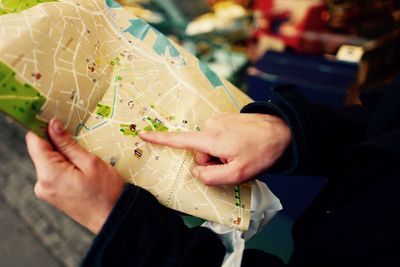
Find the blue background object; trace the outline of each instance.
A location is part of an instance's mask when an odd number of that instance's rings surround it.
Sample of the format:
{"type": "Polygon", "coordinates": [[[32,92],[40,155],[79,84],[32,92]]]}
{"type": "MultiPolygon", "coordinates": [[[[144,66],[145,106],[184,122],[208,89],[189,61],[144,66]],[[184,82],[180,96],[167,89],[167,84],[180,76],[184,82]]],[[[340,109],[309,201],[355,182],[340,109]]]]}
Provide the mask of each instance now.
{"type": "Polygon", "coordinates": [[[303,94],[312,102],[323,102],[337,107],[343,105],[345,95],[347,90],[355,80],[358,72],[358,65],[339,61],[330,61],[322,57],[295,54],[287,52],[286,53],[268,52],[253,66],[260,72],[256,75],[248,75],[248,92],[249,96],[258,101],[264,101],[271,98],[271,87],[284,84],[295,84],[303,94]]]}

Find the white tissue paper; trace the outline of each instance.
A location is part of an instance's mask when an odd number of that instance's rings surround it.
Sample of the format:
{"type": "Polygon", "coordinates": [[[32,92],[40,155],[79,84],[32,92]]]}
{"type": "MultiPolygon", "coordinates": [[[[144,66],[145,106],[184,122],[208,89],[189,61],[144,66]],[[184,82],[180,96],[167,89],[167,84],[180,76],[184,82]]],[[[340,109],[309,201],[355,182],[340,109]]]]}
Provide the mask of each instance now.
{"type": "Polygon", "coordinates": [[[233,228],[216,223],[206,221],[202,226],[208,228],[218,235],[226,249],[226,254],[223,262],[222,267],[239,267],[241,264],[243,253],[246,241],[252,238],[256,234],[261,231],[264,227],[274,216],[279,211],[283,209],[279,199],[273,194],[265,183],[256,180],[252,185],[251,208],[251,217],[248,231],[244,232],[233,228]]]}

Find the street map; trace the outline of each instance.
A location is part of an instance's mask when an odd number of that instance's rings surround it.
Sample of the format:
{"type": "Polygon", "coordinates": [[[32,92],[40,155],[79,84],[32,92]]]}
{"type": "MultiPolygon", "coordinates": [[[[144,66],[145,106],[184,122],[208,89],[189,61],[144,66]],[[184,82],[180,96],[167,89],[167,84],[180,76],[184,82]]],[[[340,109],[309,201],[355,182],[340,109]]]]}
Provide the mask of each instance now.
{"type": "Polygon", "coordinates": [[[188,214],[243,230],[248,228],[250,217],[251,185],[209,187],[205,186],[191,175],[191,170],[195,164],[192,151],[153,145],[142,141],[137,135],[142,131],[176,132],[185,131],[201,131],[206,119],[219,112],[237,112],[252,100],[225,80],[220,78],[206,65],[143,21],[135,17],[114,1],[108,0],[72,0],[50,1],[29,0],[25,1],[11,0],[0,1],[0,109],[37,134],[44,136],[48,120],[57,116],[65,125],[78,144],[113,165],[124,179],[148,190],[165,206],[188,214]]]}

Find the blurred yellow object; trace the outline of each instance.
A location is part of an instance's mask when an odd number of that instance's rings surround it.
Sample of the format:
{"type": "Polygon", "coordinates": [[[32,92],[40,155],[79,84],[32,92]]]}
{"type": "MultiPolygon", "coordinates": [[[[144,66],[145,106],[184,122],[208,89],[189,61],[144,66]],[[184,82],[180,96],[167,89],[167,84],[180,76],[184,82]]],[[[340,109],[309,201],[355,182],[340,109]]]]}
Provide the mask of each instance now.
{"type": "Polygon", "coordinates": [[[119,3],[125,7],[129,12],[138,17],[150,23],[154,23],[156,24],[162,22],[163,20],[162,16],[161,16],[154,12],[150,10],[144,8],[139,4],[149,2],[148,0],[115,0],[119,3]]]}
{"type": "Polygon", "coordinates": [[[213,6],[215,15],[220,19],[234,19],[246,16],[248,14],[247,13],[246,9],[242,6],[232,1],[222,1],[217,3],[213,6]]]}
{"type": "Polygon", "coordinates": [[[190,23],[187,28],[186,33],[189,35],[196,35],[218,31],[228,30],[236,21],[244,18],[248,15],[248,11],[243,7],[233,1],[220,1],[213,5],[214,12],[207,13],[199,17],[190,23]]]}

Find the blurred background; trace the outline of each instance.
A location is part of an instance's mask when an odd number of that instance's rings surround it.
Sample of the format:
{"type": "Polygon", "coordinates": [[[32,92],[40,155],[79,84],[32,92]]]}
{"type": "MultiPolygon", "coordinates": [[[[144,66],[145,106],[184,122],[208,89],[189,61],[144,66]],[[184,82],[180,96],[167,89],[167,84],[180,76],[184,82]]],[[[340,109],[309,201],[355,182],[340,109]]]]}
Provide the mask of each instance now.
{"type": "MultiPolygon", "coordinates": [[[[360,93],[370,90],[376,85],[389,82],[399,73],[400,61],[400,0],[241,0],[233,1],[203,0],[120,0],[119,2],[137,16],[142,18],[184,47],[209,65],[215,72],[231,81],[255,100],[267,100],[271,95],[270,87],[290,83],[295,84],[311,101],[327,103],[339,107],[345,104],[358,104],[360,93]]],[[[93,236],[59,212],[34,197],[33,192],[35,174],[25,148],[24,137],[25,130],[0,115],[0,234],[0,267],[39,266],[77,266],[91,243],[93,236]]],[[[247,247],[257,247],[276,254],[286,260],[290,257],[292,246],[290,231],[293,223],[323,186],[325,182],[321,177],[296,177],[265,176],[261,177],[281,200],[285,208],[266,228],[260,235],[248,242],[247,247]]],[[[202,223],[195,218],[185,217],[186,223],[191,226],[202,223]]]]}

